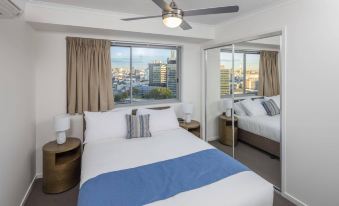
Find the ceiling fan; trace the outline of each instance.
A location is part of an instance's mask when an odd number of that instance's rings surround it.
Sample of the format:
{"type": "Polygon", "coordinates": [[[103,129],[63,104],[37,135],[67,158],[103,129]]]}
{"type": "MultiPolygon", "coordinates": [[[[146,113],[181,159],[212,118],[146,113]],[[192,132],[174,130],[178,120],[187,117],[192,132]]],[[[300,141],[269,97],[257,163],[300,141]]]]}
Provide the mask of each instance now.
{"type": "Polygon", "coordinates": [[[182,18],[186,16],[209,15],[210,14],[232,13],[240,11],[239,10],[239,6],[232,6],[220,7],[201,9],[191,10],[187,10],[185,11],[178,8],[176,3],[172,0],[170,4],[168,4],[163,0],[151,0],[162,9],[162,15],[157,15],[140,17],[128,18],[121,19],[121,20],[128,21],[136,20],[153,18],[162,17],[164,25],[171,28],[175,28],[179,26],[184,30],[188,30],[193,28],[182,18]]]}

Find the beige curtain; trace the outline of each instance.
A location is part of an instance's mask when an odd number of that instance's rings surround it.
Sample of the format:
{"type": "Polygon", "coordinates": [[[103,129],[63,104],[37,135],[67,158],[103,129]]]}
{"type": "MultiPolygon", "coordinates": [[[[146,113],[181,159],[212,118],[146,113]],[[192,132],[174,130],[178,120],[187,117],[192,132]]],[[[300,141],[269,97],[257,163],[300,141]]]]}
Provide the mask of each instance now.
{"type": "Polygon", "coordinates": [[[112,87],[112,79],[110,55],[110,48],[111,42],[107,40],[85,39],[84,38],[66,37],[67,47],[67,111],[72,114],[77,113],[81,114],[84,111],[106,111],[112,109],[114,105],[112,87]]]}
{"type": "Polygon", "coordinates": [[[261,51],[260,53],[259,74],[259,84],[258,95],[263,96],[272,96],[279,95],[280,93],[279,73],[278,62],[278,52],[274,51],[261,51]]]}

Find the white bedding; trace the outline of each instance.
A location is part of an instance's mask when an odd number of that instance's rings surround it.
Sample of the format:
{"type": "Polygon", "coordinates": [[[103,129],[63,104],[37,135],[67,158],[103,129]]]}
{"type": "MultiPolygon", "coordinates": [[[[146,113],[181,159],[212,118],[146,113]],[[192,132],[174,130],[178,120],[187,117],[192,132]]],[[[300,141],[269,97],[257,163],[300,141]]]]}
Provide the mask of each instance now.
{"type": "MultiPolygon", "coordinates": [[[[179,128],[174,130],[164,131],[154,133],[152,138],[140,138],[125,140],[103,140],[86,144],[82,157],[82,164],[81,185],[91,178],[103,173],[130,168],[161,161],[186,155],[213,147],[183,129],[179,128]]],[[[184,192],[167,199],[148,204],[154,206],[171,206],[175,205],[196,206],[205,206],[209,205],[214,206],[273,206],[273,186],[252,171],[246,171],[231,176],[206,186],[197,189],[184,192]]]]}
{"type": "Polygon", "coordinates": [[[250,132],[267,138],[277,142],[280,142],[280,115],[271,116],[265,115],[263,116],[237,116],[238,120],[238,128],[245,130],[250,132]]]}

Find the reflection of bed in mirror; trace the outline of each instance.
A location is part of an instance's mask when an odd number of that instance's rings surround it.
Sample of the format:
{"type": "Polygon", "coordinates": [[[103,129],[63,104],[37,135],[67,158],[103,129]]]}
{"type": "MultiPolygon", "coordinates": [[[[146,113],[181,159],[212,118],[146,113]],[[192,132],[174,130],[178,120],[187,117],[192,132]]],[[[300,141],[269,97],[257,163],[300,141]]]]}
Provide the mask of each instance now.
{"type": "MultiPolygon", "coordinates": [[[[238,138],[239,140],[257,148],[275,156],[280,157],[280,115],[270,116],[266,115],[260,116],[250,116],[236,115],[238,119],[238,138]]],[[[236,100],[239,102],[240,100],[236,100]]]]}

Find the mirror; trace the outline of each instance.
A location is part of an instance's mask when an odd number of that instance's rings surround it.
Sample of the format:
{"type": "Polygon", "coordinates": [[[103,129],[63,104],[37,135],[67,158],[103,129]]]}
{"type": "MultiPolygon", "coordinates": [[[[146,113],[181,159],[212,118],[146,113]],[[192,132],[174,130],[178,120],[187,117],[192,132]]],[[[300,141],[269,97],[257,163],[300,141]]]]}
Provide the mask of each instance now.
{"type": "Polygon", "coordinates": [[[281,137],[280,92],[281,88],[280,83],[281,70],[280,61],[280,36],[272,36],[264,38],[241,42],[229,46],[216,48],[205,51],[206,79],[206,103],[205,107],[206,121],[206,139],[211,144],[227,154],[232,156],[244,164],[278,188],[281,188],[281,176],[280,147],[281,137]]]}

